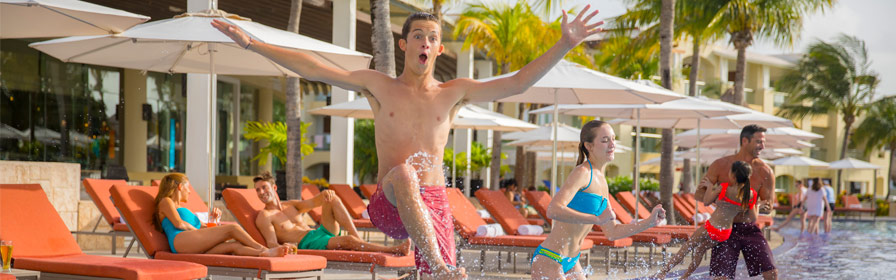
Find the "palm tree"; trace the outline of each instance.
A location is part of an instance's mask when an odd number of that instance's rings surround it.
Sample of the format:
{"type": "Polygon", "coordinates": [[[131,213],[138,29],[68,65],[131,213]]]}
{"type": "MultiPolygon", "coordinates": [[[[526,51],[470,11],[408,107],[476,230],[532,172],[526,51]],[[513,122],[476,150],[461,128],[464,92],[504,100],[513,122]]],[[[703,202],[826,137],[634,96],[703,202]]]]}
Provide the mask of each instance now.
{"type": "Polygon", "coordinates": [[[896,149],[896,97],[890,97],[876,101],[867,112],[866,117],[857,127],[854,135],[855,139],[859,139],[858,143],[864,145],[864,155],[868,155],[871,151],[881,149],[885,147],[890,150],[890,160],[888,172],[885,197],[889,198],[889,189],[890,181],[896,181],[896,149]]]}
{"type": "Polygon", "coordinates": [[[737,50],[737,58],[734,85],[734,104],[744,104],[744,80],[746,64],[746,48],[753,44],[754,38],[767,38],[781,46],[792,46],[795,39],[797,39],[802,28],[802,23],[805,16],[832,6],[835,0],[709,0],[694,2],[709,6],[700,10],[716,11],[708,27],[712,30],[726,30],[730,38],[730,42],[737,50]]]}
{"type": "Polygon", "coordinates": [[[371,11],[372,31],[371,39],[372,41],[375,67],[375,70],[385,73],[392,77],[396,76],[394,41],[393,35],[391,30],[390,7],[389,0],[370,0],[371,11]]]}
{"type": "Polygon", "coordinates": [[[802,119],[808,116],[826,115],[830,112],[840,113],[845,124],[839,159],[845,158],[850,138],[851,129],[856,119],[862,115],[873,103],[876,87],[879,82],[878,74],[870,69],[871,63],[865,43],[857,38],[843,34],[833,43],[819,41],[809,46],[807,52],[798,62],[795,70],[785,75],[778,83],[782,90],[791,92],[787,102],[782,106],[778,114],[784,117],[802,119]]]}
{"type": "MultiPolygon", "coordinates": [[[[671,63],[674,17],[675,0],[662,0],[659,35],[660,41],[660,71],[662,86],[672,91],[671,63]]],[[[670,212],[673,210],[672,199],[672,195],[674,184],[674,168],[672,160],[673,150],[673,134],[672,129],[662,129],[662,143],[660,177],[660,185],[661,201],[663,208],[670,212]]],[[[667,215],[667,222],[670,224],[675,224],[675,220],[674,215],[667,215]]]]}
{"type": "MultiPolygon", "coordinates": [[[[303,174],[303,168],[301,146],[303,136],[301,129],[302,125],[301,118],[301,95],[300,78],[292,77],[287,78],[286,93],[286,114],[287,138],[286,187],[287,199],[299,199],[301,195],[301,191],[303,174]]],[[[291,0],[290,16],[287,28],[287,32],[299,33],[300,20],[303,0],[291,0]]]]}

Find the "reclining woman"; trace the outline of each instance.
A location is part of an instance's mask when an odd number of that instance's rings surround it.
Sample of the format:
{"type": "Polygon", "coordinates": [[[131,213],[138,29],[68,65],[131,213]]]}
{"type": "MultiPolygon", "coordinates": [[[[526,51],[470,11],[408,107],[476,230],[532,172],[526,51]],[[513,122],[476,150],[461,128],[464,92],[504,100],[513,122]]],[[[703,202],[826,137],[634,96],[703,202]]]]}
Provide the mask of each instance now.
{"type": "Polygon", "coordinates": [[[630,224],[618,224],[612,208],[607,207],[609,203],[606,197],[609,195],[608,185],[603,171],[606,165],[614,159],[615,141],[616,136],[611,126],[603,121],[594,120],[585,124],[580,133],[579,156],[577,164],[551,202],[546,213],[549,218],[554,220],[552,231],[542,244],[537,247],[532,257],[532,279],[583,279],[587,277],[578,261],[582,242],[592,229],[592,225],[599,225],[610,240],[620,239],[636,234],[656,225],[658,221],[665,219],[665,212],[661,206],[654,207],[648,219],[630,224]]]}
{"type": "MultiPolygon", "coordinates": [[[[204,227],[196,215],[186,207],[181,207],[182,203],[186,203],[192,188],[185,174],[178,173],[172,173],[165,176],[161,181],[155,200],[157,210],[153,215],[153,222],[157,230],[164,231],[172,252],[177,253],[212,254],[227,254],[247,256],[282,257],[288,252],[288,247],[284,245],[272,248],[268,248],[254,241],[250,235],[237,224],[222,225],[213,227],[204,227]]],[[[220,209],[214,208],[210,214],[210,218],[219,217],[221,213],[220,209]]]]}
{"type": "Polygon", "coordinates": [[[689,252],[694,252],[694,259],[680,279],[687,279],[692,272],[699,266],[706,251],[721,242],[728,240],[731,235],[735,216],[745,212],[755,207],[758,197],[756,191],[751,189],[749,179],[752,173],[751,165],[743,161],[735,161],[730,171],[730,178],[735,178],[736,186],[731,186],[727,183],[716,185],[706,192],[703,200],[708,204],[715,202],[718,207],[709,220],[693,234],[690,238],[654,278],[665,279],[665,275],[675,266],[680,263],[689,252]]]}

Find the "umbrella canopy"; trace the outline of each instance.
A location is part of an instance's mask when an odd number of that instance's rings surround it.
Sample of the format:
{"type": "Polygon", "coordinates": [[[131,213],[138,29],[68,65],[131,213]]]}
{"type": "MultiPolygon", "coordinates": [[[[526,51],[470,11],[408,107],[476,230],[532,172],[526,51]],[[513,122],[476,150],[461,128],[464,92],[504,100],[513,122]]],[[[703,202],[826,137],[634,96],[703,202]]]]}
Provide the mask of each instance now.
{"type": "MultiPolygon", "coordinates": [[[[745,107],[704,97],[688,97],[701,101],[704,105],[740,111],[744,113],[712,117],[704,119],[700,119],[699,126],[705,129],[740,129],[749,124],[755,124],[766,128],[787,127],[793,127],[792,121],[745,107]]],[[[648,119],[644,118],[640,122],[641,127],[663,128],[695,129],[698,125],[698,118],[682,118],[648,119]]],[[[633,126],[637,124],[636,120],[629,118],[624,119],[619,119],[608,121],[612,124],[623,124],[633,126]]]]}
{"type": "MultiPolygon", "coordinates": [[[[772,143],[792,143],[796,141],[805,141],[822,138],[824,136],[817,134],[790,127],[781,127],[777,128],[769,128],[765,133],[767,142],[772,143]]],[[[723,147],[735,148],[739,146],[740,129],[702,129],[700,132],[700,141],[704,142],[706,146],[715,143],[722,142],[728,146],[716,146],[723,147]]],[[[697,142],[697,130],[694,129],[675,135],[676,145],[683,147],[694,147],[697,142]]],[[[789,147],[793,148],[798,146],[792,145],[781,145],[784,147],[789,147]]]]}
{"type": "MultiPolygon", "coordinates": [[[[749,112],[744,108],[739,106],[719,106],[698,98],[688,97],[683,98],[659,104],[570,104],[556,105],[558,112],[562,114],[582,116],[609,117],[632,119],[682,119],[708,118],[749,112]]],[[[555,106],[549,106],[529,112],[532,114],[552,113],[555,106]]]]}
{"type": "MultiPolygon", "coordinates": [[[[298,51],[313,56],[329,66],[349,70],[367,69],[372,56],[300,35],[252,22],[248,19],[216,9],[196,13],[187,13],[168,19],[138,25],[119,34],[98,36],[77,36],[29,44],[33,47],[65,62],[75,62],[143,70],[173,73],[192,73],[240,75],[293,76],[299,75],[254,52],[241,47],[211,25],[212,20],[219,20],[239,27],[254,40],[298,51]]],[[[211,209],[214,200],[213,195],[214,172],[213,165],[209,165],[208,175],[207,200],[211,209]]],[[[210,116],[206,133],[211,151],[215,151],[215,118],[210,116]]],[[[209,79],[208,110],[214,113],[216,104],[215,79],[209,79]]],[[[208,154],[208,162],[215,162],[215,153],[208,154]]]]}
{"type": "Polygon", "coordinates": [[[0,38],[42,38],[87,35],[101,35],[119,33],[133,26],[148,21],[149,17],[86,2],[74,0],[0,0],[0,38]]]}
{"type": "MultiPolygon", "coordinates": [[[[467,129],[490,130],[514,132],[528,131],[539,128],[539,126],[526,122],[470,104],[468,104],[460,108],[453,122],[452,128],[459,129],[467,129]]],[[[308,111],[312,114],[325,115],[366,119],[373,119],[373,112],[366,98],[358,98],[351,101],[327,106],[308,111]]]]}
{"type": "Polygon", "coordinates": [[[218,60],[214,62],[214,74],[270,76],[300,76],[253,51],[245,50],[211,25],[212,20],[220,20],[240,27],[254,40],[305,53],[313,56],[329,66],[349,70],[366,69],[371,59],[370,55],[359,52],[301,35],[266,26],[219,10],[213,10],[200,13],[189,13],[180,15],[174,18],[141,24],[116,35],[70,37],[35,43],[29,45],[65,62],[74,62],[170,73],[210,73],[210,48],[218,60]]]}
{"type": "Polygon", "coordinates": [[[880,169],[881,167],[870,163],[853,158],[848,157],[837,161],[831,162],[828,168],[831,169],[880,169]]]}
{"type": "Polygon", "coordinates": [[[781,166],[800,166],[821,167],[825,167],[829,166],[829,163],[821,161],[807,157],[801,156],[792,156],[778,159],[771,162],[772,165],[781,166]]]}
{"type": "Polygon", "coordinates": [[[580,139],[580,129],[575,128],[564,124],[559,124],[556,137],[551,133],[553,129],[553,124],[549,125],[543,126],[531,131],[518,133],[510,133],[503,139],[516,140],[506,144],[512,146],[550,146],[554,143],[554,139],[557,139],[556,144],[557,142],[558,149],[576,149],[580,139]]]}
{"type": "MultiPolygon", "coordinates": [[[[629,104],[660,103],[682,98],[683,96],[667,90],[648,86],[593,70],[572,62],[561,60],[530,88],[520,94],[498,100],[498,102],[515,102],[549,104],[604,104],[608,103],[629,104]]],[[[478,80],[484,82],[507,77],[514,75],[519,71],[515,71],[506,74],[478,80]]]]}

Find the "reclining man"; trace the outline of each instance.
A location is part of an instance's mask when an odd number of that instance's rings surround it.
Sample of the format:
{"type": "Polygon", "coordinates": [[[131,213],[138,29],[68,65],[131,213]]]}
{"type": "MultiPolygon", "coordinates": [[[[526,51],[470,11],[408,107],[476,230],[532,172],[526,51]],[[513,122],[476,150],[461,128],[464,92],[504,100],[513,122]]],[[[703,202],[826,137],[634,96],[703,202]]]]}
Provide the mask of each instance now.
{"type": "Polygon", "coordinates": [[[275,246],[286,243],[296,243],[299,249],[326,250],[348,250],[391,253],[399,255],[407,255],[411,250],[409,240],[397,246],[384,246],[363,241],[360,237],[345,206],[332,190],[326,190],[309,200],[295,200],[281,201],[277,195],[277,188],[274,178],[268,171],[253,179],[256,192],[259,199],[265,204],[265,208],[260,212],[256,219],[256,226],[264,238],[267,246],[275,246]],[[321,206],[323,210],[320,225],[317,229],[312,229],[304,223],[300,215],[321,206]],[[343,227],[348,234],[344,236],[336,236],[343,227]]]}

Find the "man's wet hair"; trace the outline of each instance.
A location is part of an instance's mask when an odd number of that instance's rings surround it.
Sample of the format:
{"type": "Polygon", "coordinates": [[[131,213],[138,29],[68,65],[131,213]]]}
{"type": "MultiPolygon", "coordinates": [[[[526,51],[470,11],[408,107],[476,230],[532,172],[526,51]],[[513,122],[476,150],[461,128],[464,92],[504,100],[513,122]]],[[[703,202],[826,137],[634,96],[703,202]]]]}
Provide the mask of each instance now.
{"type": "Polygon", "coordinates": [[[408,16],[404,24],[403,23],[401,38],[407,40],[408,33],[412,30],[410,30],[412,22],[420,20],[425,20],[434,22],[440,25],[439,19],[434,15],[429,13],[423,12],[416,12],[408,16]]]}
{"type": "Polygon", "coordinates": [[[765,128],[755,124],[744,126],[740,134],[739,140],[739,144],[743,143],[742,142],[742,139],[746,138],[749,141],[751,141],[754,134],[760,132],[765,132],[768,130],[765,128]]]}

